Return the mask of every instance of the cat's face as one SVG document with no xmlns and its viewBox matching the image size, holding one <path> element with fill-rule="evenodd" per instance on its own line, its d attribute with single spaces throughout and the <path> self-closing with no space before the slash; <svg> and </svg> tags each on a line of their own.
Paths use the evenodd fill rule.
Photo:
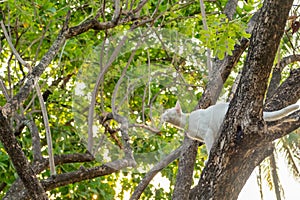
<svg viewBox="0 0 300 200">
<path fill-rule="evenodd" d="M 170 108 L 172 109 L 168 109 L 162 114 L 161 119 L 162 122 L 166 122 L 173 123 L 175 119 L 177 122 L 177 120 L 180 116 L 180 113 L 177 112 L 175 108 Z"/>
<path fill-rule="evenodd" d="M 162 122 L 167 122 L 171 123 L 175 125 L 178 125 L 179 122 L 182 114 L 182 112 L 179 102 L 177 102 L 175 107 L 174 108 L 168 109 L 162 114 L 161 119 Z"/>
</svg>

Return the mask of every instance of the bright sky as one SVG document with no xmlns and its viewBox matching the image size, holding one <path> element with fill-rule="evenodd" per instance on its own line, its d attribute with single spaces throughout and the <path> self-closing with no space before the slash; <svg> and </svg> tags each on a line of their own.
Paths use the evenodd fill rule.
<svg viewBox="0 0 300 200">
<path fill-rule="evenodd" d="M 285 200 L 299 200 L 300 198 L 300 182 L 297 182 L 288 170 L 286 163 L 283 156 L 281 155 L 280 154 L 278 159 L 279 177 L 283 188 L 284 190 Z M 238 200 L 260 200 L 259 187 L 258 187 L 256 178 L 259 170 L 255 170 L 252 174 L 241 192 Z M 261 180 L 263 181 L 263 196 L 265 200 L 276 200 L 275 192 L 274 191 L 270 191 L 268 186 L 267 185 L 265 180 Z"/>
</svg>

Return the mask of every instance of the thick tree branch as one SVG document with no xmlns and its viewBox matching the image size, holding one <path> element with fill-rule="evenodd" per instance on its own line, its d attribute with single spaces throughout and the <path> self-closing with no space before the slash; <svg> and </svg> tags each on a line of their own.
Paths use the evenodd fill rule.
<svg viewBox="0 0 300 200">
<path fill-rule="evenodd" d="M 28 161 L 23 151 L 11 129 L 7 119 L 3 116 L 1 112 L 0 113 L 0 139 L 5 148 L 6 151 L 10 157 L 17 172 L 20 178 L 23 182 L 30 195 L 32 199 L 48 199 L 46 194 L 42 186 L 36 176 L 34 171 L 33 170 L 30 166 Z"/>
<path fill-rule="evenodd" d="M 116 21 L 99 22 L 97 18 L 96 17 L 92 19 L 85 21 L 79 25 L 72 27 L 69 30 L 66 34 L 66 37 L 67 39 L 78 35 L 88 31 L 90 29 L 99 31 L 100 30 L 105 30 L 113 28 L 119 25 L 121 25 L 125 24 L 129 22 L 135 21 L 139 21 L 138 25 L 139 24 L 141 24 L 146 23 L 144 22 L 148 20 L 151 21 L 153 20 L 146 17 L 135 17 L 137 16 L 133 15 L 137 13 L 133 13 L 129 15 L 128 15 L 124 18 L 119 19 Z M 134 11 L 137 12 L 138 12 L 138 10 Z"/>
<path fill-rule="evenodd" d="M 126 159 L 120 159 L 122 160 L 117 160 L 100 166 L 89 168 L 79 167 L 81 168 L 76 171 L 61 174 L 54 176 L 52 176 L 46 180 L 41 181 L 42 184 L 46 191 L 51 190 L 55 188 L 67 185 L 85 180 L 87 180 L 111 174 L 119 171 L 127 167 L 131 167 L 133 164 L 132 162 Z M 23 196 L 19 199 L 28 199 L 28 195 L 26 192 L 22 192 Z"/>
<path fill-rule="evenodd" d="M 284 31 L 285 24 L 293 1 L 268 1 L 266 0 L 258 16 L 258 22 L 253 30 L 249 50 L 243 70 L 242 77 L 235 95 L 231 103 L 225 118 L 226 118 L 222 127 L 222 133 L 216 144 L 213 147 L 209 158 L 208 165 L 202 174 L 201 178 L 190 199 L 236 199 L 246 180 L 241 180 L 239 177 L 244 166 L 244 162 L 251 153 L 255 147 L 262 145 L 261 137 L 265 131 L 265 125 L 262 120 L 262 108 L 264 97 L 267 87 L 267 82 L 279 43 Z M 226 187 L 217 187 L 220 185 L 226 185 Z"/>
<path fill-rule="evenodd" d="M 84 154 L 78 153 L 74 153 L 76 154 L 68 154 L 58 155 L 54 156 L 55 165 L 67 164 L 68 163 L 89 162 L 93 161 L 95 159 L 92 155 L 88 153 Z M 5 195 L 4 200 L 18 199 L 22 199 L 22 194 L 26 194 L 28 199 L 28 193 L 24 190 L 24 186 L 21 180 L 18 178 L 13 184 Z M 36 162 L 32 165 L 33 170 L 38 174 L 45 170 L 49 167 L 49 159 L 43 158 L 43 159 Z"/>
<path fill-rule="evenodd" d="M 64 33 L 67 29 L 70 13 L 69 14 L 63 27 L 63 28 L 56 41 L 42 59 L 40 63 L 34 68 L 27 78 L 25 85 L 21 88 L 19 93 L 7 102 L 5 106 L 1 109 L 0 118 L 1 127 L 0 134 L 0 138 L 15 167 L 18 174 L 20 178 L 23 182 L 29 193 L 32 199 L 48 199 L 46 194 L 30 165 L 15 137 L 12 131 L 9 127 L 8 118 L 20 105 L 27 97 L 31 91 L 35 83 L 44 70 L 49 64 L 52 60 L 65 40 Z"/>
<path fill-rule="evenodd" d="M 232 56 L 227 56 L 222 60 L 218 60 L 215 65 L 214 69 L 218 69 L 218 71 L 215 71 L 213 75 L 214 79 L 210 79 L 200 101 L 199 102 L 196 109 L 200 108 L 204 109 L 216 103 L 223 86 L 223 84 L 227 79 L 232 69 L 236 65 L 242 54 L 249 45 L 249 39 L 243 38 L 240 42 L 240 44 L 236 44 Z M 178 172 L 173 198 L 176 199 L 187 199 L 189 194 L 189 190 L 192 184 L 192 177 L 196 155 L 199 144 L 199 142 L 186 137 L 185 138 L 184 143 L 186 143 L 189 147 L 185 153 L 184 153 L 180 159 Z"/>
<path fill-rule="evenodd" d="M 286 117 L 279 121 L 283 121 L 281 122 L 268 122 L 268 131 L 265 137 L 265 141 L 270 142 L 271 142 L 286 135 L 299 128 L 300 126 L 300 110 L 299 110 Z"/>
<path fill-rule="evenodd" d="M 298 55 L 292 55 L 282 58 L 279 63 L 276 64 L 273 70 L 272 77 L 269 86 L 267 98 L 268 96 L 268 98 L 272 96 L 273 95 L 280 84 L 281 79 L 281 75 L 283 68 L 292 63 L 300 61 L 300 55 L 296 54 Z"/>
<path fill-rule="evenodd" d="M 273 111 L 272 108 L 277 110 L 285 107 L 290 104 L 295 103 L 300 99 L 300 68 L 293 70 L 290 72 L 290 76 L 277 88 L 274 94 L 270 97 L 265 105 L 265 110 L 268 111 Z"/>
<path fill-rule="evenodd" d="M 178 200 L 182 199 L 186 199 L 188 198 L 190 187 L 191 189 L 193 174 L 194 166 L 197 154 L 197 150 L 199 145 L 199 142 L 191 139 L 186 136 L 184 138 L 183 145 L 187 146 L 186 150 L 183 152 L 180 158 L 179 163 L 175 186 L 172 198 L 173 200 L 178 199 Z"/>
</svg>

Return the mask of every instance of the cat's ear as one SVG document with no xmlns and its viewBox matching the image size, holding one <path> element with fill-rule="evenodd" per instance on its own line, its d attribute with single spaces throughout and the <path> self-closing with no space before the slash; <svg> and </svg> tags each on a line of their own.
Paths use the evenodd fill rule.
<svg viewBox="0 0 300 200">
<path fill-rule="evenodd" d="M 178 100 L 177 100 L 175 108 L 176 112 L 179 114 L 182 112 L 180 104 Z"/>
</svg>

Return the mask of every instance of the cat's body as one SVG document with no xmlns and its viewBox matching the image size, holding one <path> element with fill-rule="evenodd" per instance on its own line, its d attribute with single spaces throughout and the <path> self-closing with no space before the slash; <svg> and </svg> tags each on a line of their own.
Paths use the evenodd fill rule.
<svg viewBox="0 0 300 200">
<path fill-rule="evenodd" d="M 167 110 L 163 114 L 161 118 L 163 122 L 167 122 L 185 130 L 190 138 L 197 140 L 204 141 L 206 145 L 208 155 L 215 141 L 218 137 L 219 130 L 223 121 L 229 106 L 229 103 L 222 103 L 211 106 L 206 109 L 199 109 L 194 111 L 189 114 L 183 113 L 180 106 L 179 102 L 177 102 L 175 107 Z M 298 109 L 300 105 L 294 104 L 277 111 L 271 112 L 263 112 L 263 117 L 265 121 L 272 121 L 277 120 L 281 118 Z"/>
</svg>

